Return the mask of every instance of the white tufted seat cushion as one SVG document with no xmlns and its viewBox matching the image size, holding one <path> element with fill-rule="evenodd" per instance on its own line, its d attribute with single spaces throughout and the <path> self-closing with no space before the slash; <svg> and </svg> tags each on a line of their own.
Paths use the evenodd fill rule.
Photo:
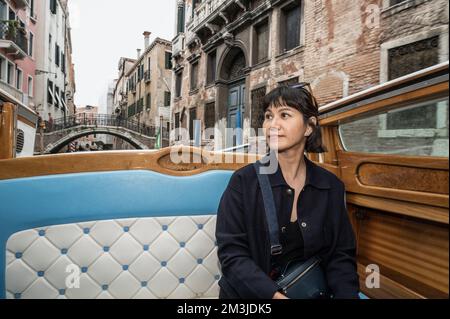
<svg viewBox="0 0 450 319">
<path fill-rule="evenodd" d="M 100 221 L 56 226 L 29 230 L 12 235 L 7 242 L 6 261 L 6 298 L 118 298 L 122 299 L 135 298 L 175 298 L 179 299 L 200 298 L 217 298 L 219 292 L 218 283 L 220 272 L 215 239 L 216 215 L 199 216 L 162 217 Z M 77 276 L 79 280 L 79 287 L 77 287 Z"/>
</svg>

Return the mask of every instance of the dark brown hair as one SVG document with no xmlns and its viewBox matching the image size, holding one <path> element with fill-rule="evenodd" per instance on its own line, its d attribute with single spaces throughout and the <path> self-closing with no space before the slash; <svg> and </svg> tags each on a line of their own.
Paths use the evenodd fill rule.
<svg viewBox="0 0 450 319">
<path fill-rule="evenodd" d="M 317 119 L 317 125 L 310 123 L 313 128 L 313 132 L 307 139 L 305 147 L 305 151 L 309 153 L 323 153 L 327 151 L 323 144 L 321 130 L 319 123 L 319 113 L 317 101 L 311 92 L 306 88 L 308 85 L 301 87 L 301 85 L 293 85 L 289 86 L 283 85 L 273 90 L 266 95 L 262 105 L 265 113 L 270 106 L 279 107 L 283 105 L 286 105 L 296 109 L 303 114 L 304 122 L 309 123 L 309 118 L 314 117 Z"/>
</svg>

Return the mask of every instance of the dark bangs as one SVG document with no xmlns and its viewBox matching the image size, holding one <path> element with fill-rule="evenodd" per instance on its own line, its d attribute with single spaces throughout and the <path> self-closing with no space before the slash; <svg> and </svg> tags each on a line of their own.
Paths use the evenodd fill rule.
<svg viewBox="0 0 450 319">
<path fill-rule="evenodd" d="M 272 106 L 277 108 L 283 105 L 286 105 L 296 109 L 302 113 L 306 119 L 314 116 L 317 117 L 319 116 L 317 106 L 315 99 L 311 93 L 305 89 L 301 88 L 291 88 L 287 86 L 280 86 L 267 94 L 264 99 L 263 104 L 263 109 L 265 113 L 269 107 Z"/>
<path fill-rule="evenodd" d="M 294 88 L 287 86 L 281 86 L 276 88 L 267 94 L 264 99 L 262 104 L 264 112 L 265 113 L 270 106 L 277 108 L 281 106 L 286 105 L 295 109 L 302 113 L 305 123 L 312 117 L 316 117 L 318 125 L 314 126 L 313 132 L 307 139 L 305 147 L 305 151 L 309 153 L 323 153 L 327 151 L 323 144 L 320 125 L 319 122 L 319 113 L 317 101 L 313 95 L 306 88 Z"/>
</svg>

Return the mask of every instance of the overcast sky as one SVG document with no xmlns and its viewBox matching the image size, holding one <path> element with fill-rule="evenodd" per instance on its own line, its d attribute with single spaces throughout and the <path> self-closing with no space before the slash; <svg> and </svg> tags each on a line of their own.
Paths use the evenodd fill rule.
<svg viewBox="0 0 450 319">
<path fill-rule="evenodd" d="M 69 0 L 69 8 L 72 31 L 73 59 L 75 66 L 77 92 L 75 96 L 75 102 L 77 106 L 92 105 L 99 105 L 102 112 L 106 112 L 106 96 L 109 83 L 117 77 L 117 68 L 120 57 L 137 58 L 136 48 L 144 48 L 144 42 L 143 31 L 152 31 L 151 41 L 157 37 L 171 40 L 174 36 L 175 6 L 175 0 Z"/>
</svg>

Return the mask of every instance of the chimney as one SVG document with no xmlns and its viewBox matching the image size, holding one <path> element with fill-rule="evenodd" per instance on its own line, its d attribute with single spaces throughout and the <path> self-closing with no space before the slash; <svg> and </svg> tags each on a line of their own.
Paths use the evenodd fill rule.
<svg viewBox="0 0 450 319">
<path fill-rule="evenodd" d="M 144 44 L 144 48 L 147 49 L 150 43 L 150 38 L 151 32 L 147 31 L 146 31 L 142 34 L 144 35 L 144 39 L 145 43 Z"/>
<path fill-rule="evenodd" d="M 137 49 L 137 59 L 139 59 L 141 54 L 141 49 Z"/>
</svg>

